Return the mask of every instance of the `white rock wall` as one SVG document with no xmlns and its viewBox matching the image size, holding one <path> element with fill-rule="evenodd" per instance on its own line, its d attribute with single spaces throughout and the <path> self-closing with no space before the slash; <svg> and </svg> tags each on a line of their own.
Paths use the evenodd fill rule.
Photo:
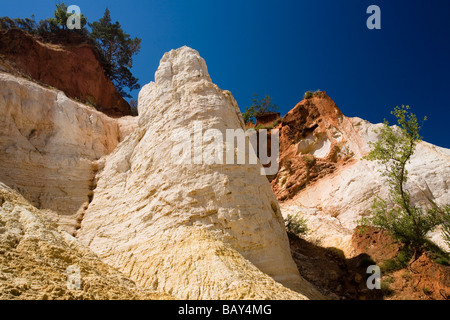
<svg viewBox="0 0 450 320">
<path fill-rule="evenodd" d="M 381 124 L 373 124 L 358 118 L 348 118 L 352 124 L 351 131 L 359 137 L 359 145 L 349 143 L 349 147 L 355 154 L 356 161 L 349 165 L 342 167 L 331 175 L 325 177 L 299 192 L 295 198 L 280 205 L 283 216 L 299 214 L 306 217 L 310 228 L 309 239 L 320 242 L 322 246 L 340 248 L 348 256 L 352 256 L 353 252 L 351 238 L 354 230 L 362 216 L 369 211 L 375 195 L 387 198 L 388 194 L 387 184 L 380 175 L 378 170 L 383 169 L 374 162 L 360 159 L 371 150 L 367 142 L 376 140 L 378 136 L 375 130 L 380 128 Z M 409 181 L 406 187 L 411 194 L 413 203 L 427 202 L 427 197 L 439 204 L 450 204 L 450 150 L 438 147 L 425 142 L 420 142 L 410 162 L 407 166 Z M 435 243 L 445 250 L 449 250 L 440 235 L 440 228 L 429 235 Z"/>
<path fill-rule="evenodd" d="M 94 177 L 97 167 L 96 161 L 114 150 L 120 140 L 136 126 L 135 119 L 128 117 L 118 120 L 109 117 L 91 107 L 74 101 L 66 97 L 63 92 L 42 86 L 30 81 L 5 73 L 0 73 L 0 181 L 17 190 L 36 207 L 53 211 L 55 217 L 63 220 L 69 231 L 74 232 L 76 222 L 75 214 L 88 204 L 92 191 L 95 186 Z"/>
<path fill-rule="evenodd" d="M 165 54 L 155 75 L 155 82 L 144 86 L 139 97 L 139 127 L 106 159 L 93 200 L 85 214 L 78 237 L 110 264 L 128 275 L 141 285 L 185 299 L 299 299 L 320 297 L 316 290 L 301 278 L 292 259 L 281 213 L 266 177 L 260 174 L 261 165 L 241 165 L 175 164 L 171 159 L 171 153 L 177 142 L 171 140 L 171 134 L 181 129 L 192 130 L 195 121 L 202 121 L 204 130 L 211 129 L 219 130 L 244 128 L 243 122 L 237 105 L 230 92 L 222 90 L 212 83 L 204 61 L 195 50 L 184 47 Z M 277 283 L 273 279 L 301 293 L 296 293 Z M 204 143 L 207 148 L 212 143 Z"/>
</svg>

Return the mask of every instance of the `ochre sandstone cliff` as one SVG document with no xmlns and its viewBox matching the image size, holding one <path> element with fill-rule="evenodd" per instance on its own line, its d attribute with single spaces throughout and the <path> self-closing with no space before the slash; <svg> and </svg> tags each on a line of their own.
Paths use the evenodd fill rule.
<svg viewBox="0 0 450 320">
<path fill-rule="evenodd" d="M 133 282 L 103 262 L 88 248 L 55 224 L 48 221 L 46 213 L 39 210 L 30 204 L 15 191 L 0 183 L 0 300 L 26 299 L 35 300 L 111 299 L 172 299 L 169 295 L 163 294 L 140 288 Z M 74 272 L 79 272 L 79 278 L 73 278 Z M 66 285 L 69 279 L 73 287 Z"/>
<path fill-rule="evenodd" d="M 79 239 L 95 251 L 103 260 L 127 275 L 141 286 L 186 299 L 295 299 L 318 298 L 322 297 L 311 285 L 301 278 L 291 256 L 283 220 L 275 197 L 266 178 L 260 174 L 261 165 L 192 164 L 173 162 L 172 151 L 178 142 L 171 139 L 181 128 L 192 132 L 195 121 L 202 121 L 203 130 L 215 129 L 225 133 L 225 129 L 243 129 L 244 125 L 239 109 L 230 92 L 221 90 L 211 81 L 205 62 L 195 50 L 185 47 L 165 54 L 155 75 L 155 82 L 144 86 L 139 97 L 139 127 L 104 160 L 104 167 L 100 172 L 93 199 L 86 211 L 78 235 Z M 203 151 L 212 146 L 212 141 L 204 141 Z"/>
<path fill-rule="evenodd" d="M 355 232 L 359 219 L 367 213 L 374 195 L 387 196 L 387 189 L 377 164 L 362 159 L 369 151 L 369 142 L 378 139 L 376 129 L 381 127 L 358 118 L 347 118 L 326 93 L 320 92 L 301 102 L 278 122 L 277 115 L 260 123 L 280 129 L 280 169 L 275 177 L 261 176 L 261 164 L 210 164 L 205 157 L 217 148 L 218 142 L 205 134 L 245 129 L 241 114 L 231 93 L 220 89 L 211 80 L 205 62 L 195 50 L 185 47 L 165 53 L 154 80 L 141 90 L 139 97 L 139 117 L 119 116 L 129 113 L 106 80 L 93 50 L 75 38 L 62 45 L 39 40 L 18 30 L 0 31 L 0 79 L 0 299 L 213 299 L 322 299 L 324 294 L 331 299 L 379 299 L 384 293 L 368 291 L 365 281 L 368 258 L 372 257 L 376 263 L 399 252 L 399 246 L 376 231 L 358 236 Z M 432 200 L 439 204 L 450 203 L 450 151 L 421 141 L 408 167 L 410 174 L 408 185 L 414 203 Z M 449 267 L 438 266 L 425 254 L 411 265 L 417 271 L 405 285 L 406 269 L 392 275 L 396 298 L 448 297 Z M 309 231 L 304 240 L 290 234 L 290 247 L 283 220 L 288 214 L 306 217 Z M 81 269 L 83 287 L 80 291 L 67 288 L 67 273 L 72 265 Z M 194 162 L 196 143 L 192 140 L 199 122 L 203 125 L 202 162 Z M 442 240 L 438 230 L 429 237 L 444 250 L 449 249 Z M 412 289 L 420 281 L 420 288 L 433 288 L 432 295 Z M 235 157 L 243 151 L 247 161 L 250 153 L 237 147 L 232 149 Z M 374 253 L 374 243 L 378 243 L 384 251 Z M 76 100 L 90 101 L 96 108 Z M 410 295 L 400 295 L 404 288 Z M 191 157 L 183 158 L 188 149 Z"/>
<path fill-rule="evenodd" d="M 0 30 L 0 70 L 10 72 L 11 70 L 39 82 L 61 90 L 68 96 L 90 104 L 106 114 L 116 117 L 131 115 L 131 108 L 118 92 L 109 78 L 105 74 L 97 53 L 89 43 L 76 33 L 68 32 L 59 37 L 48 35 L 48 39 L 31 35 L 19 29 Z"/>
<path fill-rule="evenodd" d="M 349 256 L 355 255 L 351 240 L 354 230 L 362 216 L 367 214 L 375 195 L 387 197 L 387 185 L 379 172 L 381 168 L 377 163 L 360 159 L 370 151 L 369 142 L 378 139 L 377 129 L 381 129 L 381 124 L 372 124 L 359 118 L 349 118 L 343 115 L 332 99 L 323 92 L 302 101 L 282 119 L 280 126 L 280 169 L 277 176 L 271 183 L 273 191 L 281 202 L 280 207 L 284 216 L 299 214 L 307 218 L 310 229 L 308 239 L 320 242 L 322 246 L 339 248 Z M 438 204 L 450 203 L 450 150 L 441 148 L 425 142 L 420 142 L 407 168 L 410 175 L 407 187 L 412 194 L 413 203 L 427 203 L 430 198 Z M 449 250 L 440 236 L 440 228 L 429 237 L 445 250 Z"/>
<path fill-rule="evenodd" d="M 83 209 L 89 202 L 92 197 L 95 186 L 95 174 L 98 169 L 97 161 L 103 156 L 112 152 L 121 140 L 135 128 L 137 119 L 130 116 L 117 119 L 109 117 L 91 107 L 70 99 L 62 92 L 10 74 L 0 72 L 0 181 L 19 192 L 36 207 L 49 210 L 49 214 L 62 222 L 70 233 L 74 233 L 78 223 L 76 219 L 81 219 Z"/>
</svg>

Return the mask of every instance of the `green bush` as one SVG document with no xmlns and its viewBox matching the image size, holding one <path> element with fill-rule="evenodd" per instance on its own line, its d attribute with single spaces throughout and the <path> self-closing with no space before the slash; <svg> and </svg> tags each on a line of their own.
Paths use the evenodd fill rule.
<svg viewBox="0 0 450 320">
<path fill-rule="evenodd" d="M 292 216 L 294 215 L 288 215 L 286 221 L 285 219 L 285 224 L 287 232 L 293 235 L 306 235 L 306 234 L 309 230 L 307 226 L 307 220 L 297 214 L 298 215 Z"/>
<path fill-rule="evenodd" d="M 436 263 L 443 265 L 450 265 L 450 255 L 444 251 L 430 240 L 427 240 L 427 241 L 424 246 L 426 250 L 429 257 Z"/>
<path fill-rule="evenodd" d="M 381 269 L 383 273 L 388 273 L 400 270 L 406 268 L 408 264 L 412 257 L 412 252 L 407 248 L 405 248 L 399 252 L 396 257 L 393 258 L 388 260 L 384 261 L 381 266 Z"/>
<path fill-rule="evenodd" d="M 307 99 L 309 99 L 313 97 L 313 93 L 311 91 L 307 91 L 308 92 L 305 92 L 304 97 L 305 101 Z"/>
<path fill-rule="evenodd" d="M 434 262 L 436 262 L 438 264 L 446 266 L 450 266 L 450 260 L 446 258 L 440 257 L 434 260 Z"/>
<path fill-rule="evenodd" d="M 321 97 L 323 92 L 324 91 L 318 90 L 317 90 L 313 92 L 309 91 L 305 92 L 304 97 L 305 100 L 310 99 L 314 97 Z"/>
<path fill-rule="evenodd" d="M 386 297 L 393 295 L 394 291 L 390 288 L 390 284 L 393 282 L 393 278 L 389 277 L 385 279 L 382 279 L 381 284 L 381 290 L 384 296 L 388 296 Z"/>
</svg>

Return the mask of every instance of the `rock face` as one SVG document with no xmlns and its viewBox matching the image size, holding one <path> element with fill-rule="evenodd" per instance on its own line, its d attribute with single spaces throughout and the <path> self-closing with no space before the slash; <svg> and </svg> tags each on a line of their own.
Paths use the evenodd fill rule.
<svg viewBox="0 0 450 320">
<path fill-rule="evenodd" d="M 272 112 L 264 114 L 255 116 L 256 120 L 256 126 L 260 125 L 263 126 L 271 125 L 272 124 L 279 119 L 280 119 L 280 113 Z"/>
<path fill-rule="evenodd" d="M 380 167 L 374 162 L 360 159 L 370 151 L 369 141 L 374 141 L 379 138 L 376 132 L 382 125 L 375 125 L 361 119 L 345 117 L 334 103 L 324 92 L 301 102 L 283 118 L 280 130 L 280 170 L 276 179 L 272 181 L 272 188 L 280 201 L 284 201 L 280 205 L 283 216 L 299 214 L 307 217 L 311 232 L 308 239 L 321 242 L 322 246 L 342 249 L 349 257 L 355 253 L 351 243 L 353 231 L 361 217 L 368 212 L 375 195 L 388 196 L 387 184 L 379 174 Z M 440 204 L 450 203 L 450 150 L 437 147 L 425 142 L 421 142 L 407 167 L 409 174 L 408 190 L 412 193 L 413 203 L 427 203 L 429 198 Z M 449 250 L 437 232 L 429 235 L 442 249 Z"/>
<path fill-rule="evenodd" d="M 168 295 L 160 294 L 137 287 L 134 282 L 126 278 L 121 274 L 103 262 L 88 248 L 84 246 L 76 239 L 46 219 L 46 214 L 35 208 L 22 197 L 14 191 L 0 183 L 0 300 L 25 299 L 39 300 L 56 299 L 160 299 L 171 299 Z"/>
<path fill-rule="evenodd" d="M 389 284 L 388 295 L 383 299 L 394 300 L 450 300 L 450 266 L 437 263 L 438 260 L 434 254 L 430 252 L 424 252 L 411 261 L 410 265 L 391 272 L 385 272 L 381 281 L 388 280 Z M 390 236 L 388 232 L 375 228 L 370 227 L 362 232 L 356 232 L 353 236 L 353 242 L 357 254 L 369 255 L 373 262 L 381 266 L 388 260 L 395 258 L 403 249 L 403 245 L 393 240 Z"/>
<path fill-rule="evenodd" d="M 131 109 L 127 102 L 123 99 L 110 80 L 105 74 L 97 54 L 90 45 L 80 36 L 71 32 L 64 34 L 59 38 L 40 39 L 18 29 L 0 30 L 0 71 L 3 64 L 9 66 L 7 72 L 14 70 L 37 81 L 51 86 L 63 91 L 68 96 L 91 104 L 106 114 L 117 117 L 131 115 Z"/>
<path fill-rule="evenodd" d="M 260 174 L 261 165 L 190 164 L 172 162 L 172 151 L 178 142 L 170 138 L 182 128 L 192 129 L 196 121 L 202 121 L 203 129 L 216 129 L 225 134 L 225 129 L 243 129 L 244 125 L 237 105 L 230 92 L 221 90 L 212 83 L 205 62 L 195 50 L 184 47 L 165 54 L 155 75 L 155 82 L 144 86 L 139 97 L 139 127 L 105 159 L 104 169 L 100 172 L 94 198 L 86 211 L 78 235 L 79 239 L 95 251 L 103 260 L 124 273 L 144 287 L 172 294 L 178 298 L 191 299 L 301 299 L 322 297 L 311 285 L 301 278 L 291 257 L 283 220 L 275 197 L 266 178 Z M 212 141 L 204 141 L 203 147 L 205 151 L 212 145 Z"/>
<path fill-rule="evenodd" d="M 303 100 L 283 118 L 279 127 L 280 131 L 280 169 L 277 177 L 272 183 L 272 187 L 279 200 L 283 201 L 293 197 L 308 185 L 335 171 L 339 167 L 351 160 L 354 154 L 360 155 L 362 142 L 359 136 L 351 129 L 352 124 L 341 112 L 332 100 L 327 96 L 325 92 L 321 92 L 310 99 Z"/>
<path fill-rule="evenodd" d="M 66 225 L 71 233 L 75 231 L 77 218 L 81 218 L 82 210 L 90 201 L 95 184 L 94 177 L 98 169 L 97 160 L 114 150 L 117 145 L 136 125 L 136 119 L 131 117 L 116 119 L 109 117 L 89 106 L 73 101 L 60 91 L 44 87 L 33 82 L 8 74 L 0 72 L 0 181 L 18 191 L 35 206 L 41 209 L 46 209 L 59 213 L 53 215 Z"/>
</svg>

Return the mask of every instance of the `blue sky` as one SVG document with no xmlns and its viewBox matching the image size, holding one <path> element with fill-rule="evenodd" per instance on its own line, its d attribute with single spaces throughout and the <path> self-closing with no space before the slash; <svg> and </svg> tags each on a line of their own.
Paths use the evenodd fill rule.
<svg viewBox="0 0 450 320">
<path fill-rule="evenodd" d="M 424 140 L 450 149 L 450 141 L 447 128 L 450 117 L 450 105 L 448 97 L 450 86 L 450 0 L 409 1 L 405 0 L 290 0 L 269 1 L 263 0 L 190 0 L 140 1 L 68 0 L 64 3 L 78 5 L 91 23 L 102 16 L 106 7 L 110 9 L 113 20 L 119 21 L 127 33 L 142 38 L 142 49 L 134 61 L 134 73 L 143 85 L 153 80 L 155 71 L 164 52 L 186 45 L 198 50 L 207 63 L 211 78 L 223 89 L 231 90 L 243 111 L 251 102 L 253 93 L 269 94 L 284 115 L 302 99 L 305 90 L 325 90 L 347 116 L 357 116 L 373 122 L 381 122 L 385 118 L 392 121 L 390 112 L 396 105 L 409 104 L 418 116 L 429 116 L 422 133 Z M 1 0 L 0 16 L 28 17 L 34 14 L 38 20 L 52 15 L 56 1 L 14 0 Z M 381 8 L 381 30 L 368 30 L 366 9 L 373 3 Z"/>
</svg>

